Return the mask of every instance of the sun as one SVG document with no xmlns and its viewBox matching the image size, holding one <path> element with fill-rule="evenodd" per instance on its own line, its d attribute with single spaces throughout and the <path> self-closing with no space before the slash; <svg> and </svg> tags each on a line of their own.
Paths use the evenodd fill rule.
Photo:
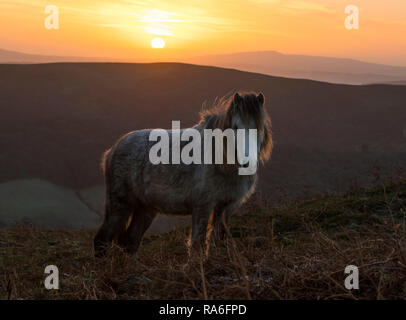
<svg viewBox="0 0 406 320">
<path fill-rule="evenodd" d="M 153 48 L 164 48 L 165 46 L 165 41 L 161 38 L 154 38 L 151 42 L 152 49 Z"/>
</svg>

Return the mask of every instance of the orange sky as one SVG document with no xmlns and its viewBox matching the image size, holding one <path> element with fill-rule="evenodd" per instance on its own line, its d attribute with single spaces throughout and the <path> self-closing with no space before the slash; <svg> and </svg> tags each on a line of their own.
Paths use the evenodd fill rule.
<svg viewBox="0 0 406 320">
<path fill-rule="evenodd" d="M 0 48 L 38 54 L 127 58 L 135 59 L 176 60 L 186 57 L 217 53 L 226 53 L 246 51 L 271 50 L 289 53 L 355 58 L 363 60 L 396 65 L 406 65 L 406 0 L 217 0 L 204 0 L 200 1 L 188 0 L 159 1 L 139 0 L 0 0 Z M 344 28 L 345 8 L 349 4 L 358 5 L 360 12 L 360 29 L 350 31 Z M 48 30 L 44 27 L 45 13 L 45 5 L 57 5 L 59 9 L 60 30 Z M 165 40 L 166 46 L 162 49 L 151 49 L 151 40 L 158 36 Z"/>
</svg>

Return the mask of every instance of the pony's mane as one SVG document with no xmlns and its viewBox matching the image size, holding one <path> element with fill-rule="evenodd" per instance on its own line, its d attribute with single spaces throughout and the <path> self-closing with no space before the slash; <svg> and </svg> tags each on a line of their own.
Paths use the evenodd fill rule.
<svg viewBox="0 0 406 320">
<path fill-rule="evenodd" d="M 273 147 L 273 143 L 270 118 L 266 110 L 265 105 L 262 109 L 257 108 L 258 105 L 257 94 L 253 92 L 239 92 L 242 99 L 242 106 L 236 111 L 241 115 L 242 119 L 247 118 L 252 118 L 256 123 L 259 135 L 263 135 L 263 139 L 259 158 L 262 163 L 269 159 Z M 233 103 L 234 92 L 221 97 L 216 97 L 211 107 L 207 109 L 207 104 L 203 104 L 203 109 L 200 113 L 200 120 L 198 124 L 200 126 L 204 129 L 214 129 L 218 128 L 224 130 L 230 127 L 230 120 L 227 112 Z"/>
<path fill-rule="evenodd" d="M 212 105 L 209 107 L 205 101 L 202 107 L 203 110 L 199 113 L 200 117 L 199 125 L 203 126 L 206 129 L 213 129 L 217 128 L 224 129 L 223 124 L 224 126 L 224 118 L 226 117 L 226 113 L 228 109 L 232 102 L 232 94 L 228 94 L 222 97 L 216 97 Z"/>
</svg>

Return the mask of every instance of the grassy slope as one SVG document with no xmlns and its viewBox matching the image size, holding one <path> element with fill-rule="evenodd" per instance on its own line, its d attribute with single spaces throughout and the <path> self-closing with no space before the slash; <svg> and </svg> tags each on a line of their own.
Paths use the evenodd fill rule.
<svg viewBox="0 0 406 320">
<path fill-rule="evenodd" d="M 256 206 L 247 206 L 245 215 L 233 217 L 230 230 L 233 237 L 213 247 L 209 260 L 203 263 L 197 260 L 185 267 L 187 256 L 185 246 L 188 230 L 180 229 L 164 234 L 146 237 L 140 249 L 136 264 L 117 249 L 113 251 L 111 256 L 103 259 L 95 259 L 92 255 L 92 231 L 48 231 L 22 227 L 11 229 L 0 229 L 0 298 L 45 299 L 134 299 L 197 299 L 201 298 L 232 299 L 334 299 L 339 298 L 362 299 L 383 299 L 406 298 L 406 223 L 406 180 L 399 183 L 354 191 L 272 209 L 266 209 Z M 60 291 L 46 291 L 43 285 L 45 266 L 51 264 L 58 265 L 60 273 Z M 360 268 L 360 290 L 349 291 L 344 288 L 344 268 L 352 263 Z"/>
</svg>

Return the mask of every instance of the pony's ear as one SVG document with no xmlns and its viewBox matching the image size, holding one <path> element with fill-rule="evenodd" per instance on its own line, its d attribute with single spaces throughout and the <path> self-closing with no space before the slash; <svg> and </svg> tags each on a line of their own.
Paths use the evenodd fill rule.
<svg viewBox="0 0 406 320">
<path fill-rule="evenodd" d="M 264 104 L 265 99 L 263 94 L 261 93 L 263 92 L 260 92 L 257 97 L 258 102 L 262 105 Z"/>
<path fill-rule="evenodd" d="M 242 102 L 242 98 L 237 91 L 234 95 L 233 99 L 233 103 L 236 105 L 240 104 Z"/>
</svg>

